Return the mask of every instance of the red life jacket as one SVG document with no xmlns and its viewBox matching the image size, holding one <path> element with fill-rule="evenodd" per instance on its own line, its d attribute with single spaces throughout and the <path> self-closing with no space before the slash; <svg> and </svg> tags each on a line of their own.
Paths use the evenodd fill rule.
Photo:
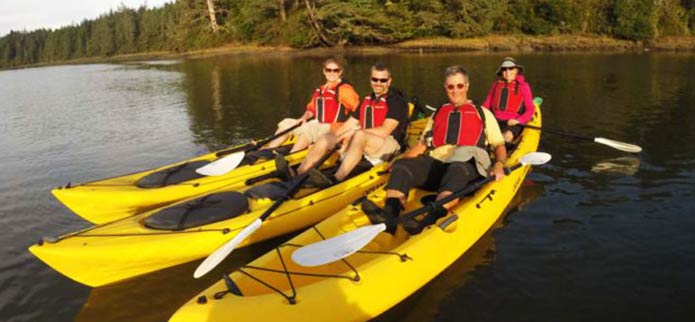
<svg viewBox="0 0 695 322">
<path fill-rule="evenodd" d="M 468 102 L 461 106 L 455 107 L 450 103 L 443 105 L 438 109 L 433 117 L 432 138 L 432 144 L 434 148 L 448 144 L 453 144 L 457 146 L 477 146 L 485 149 L 484 125 L 485 121 L 481 109 L 470 102 Z"/>
<path fill-rule="evenodd" d="M 350 83 L 345 82 L 341 82 L 333 89 L 328 89 L 324 90 L 320 87 L 316 89 L 312 98 L 313 99 L 316 112 L 316 119 L 321 123 L 331 123 L 342 122 L 347 119 L 347 115 L 343 106 L 339 101 L 339 89 L 342 85 Z"/>
<path fill-rule="evenodd" d="M 386 95 L 379 97 L 375 97 L 373 93 L 364 99 L 360 105 L 359 118 L 361 128 L 366 129 L 377 127 L 381 126 L 386 118 L 388 111 L 387 100 Z"/>
<path fill-rule="evenodd" d="M 508 112 L 515 113 L 519 115 L 523 114 L 525 110 L 524 101 L 520 91 L 519 90 L 519 82 L 515 81 L 508 83 L 503 80 L 498 80 L 495 85 L 491 107 L 493 112 L 498 110 Z"/>
</svg>

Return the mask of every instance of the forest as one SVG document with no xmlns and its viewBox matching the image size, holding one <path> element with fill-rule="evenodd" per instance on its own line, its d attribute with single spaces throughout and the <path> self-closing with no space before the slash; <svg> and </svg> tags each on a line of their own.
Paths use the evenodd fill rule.
<svg viewBox="0 0 695 322">
<path fill-rule="evenodd" d="M 413 39 L 444 37 L 455 39 L 472 38 L 498 34 L 505 35 L 598 35 L 621 39 L 645 42 L 664 36 L 690 36 L 695 34 L 695 0 L 377 0 L 178 0 L 156 8 L 129 8 L 122 6 L 94 19 L 52 30 L 12 31 L 0 39 L 0 69 L 43 63 L 57 63 L 77 59 L 163 51 L 172 52 L 184 52 L 230 44 L 249 44 L 265 46 L 287 46 L 302 48 L 362 45 L 386 45 Z"/>
</svg>

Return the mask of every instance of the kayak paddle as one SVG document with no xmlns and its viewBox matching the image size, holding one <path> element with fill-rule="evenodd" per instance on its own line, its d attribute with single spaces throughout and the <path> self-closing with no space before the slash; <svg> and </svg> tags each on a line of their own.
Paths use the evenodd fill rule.
<svg viewBox="0 0 695 322">
<path fill-rule="evenodd" d="M 303 124 L 300 122 L 291 127 L 259 141 L 250 143 L 243 146 L 227 150 L 217 152 L 217 156 L 227 155 L 195 170 L 199 174 L 209 176 L 218 176 L 223 175 L 233 170 L 241 163 L 245 156 L 245 153 L 257 150 L 264 145 L 273 140 L 290 132 Z"/>
<path fill-rule="evenodd" d="M 333 262 L 346 257 L 356 252 L 361 249 L 387 228 L 387 223 L 380 223 L 359 228 L 338 236 L 323 240 L 297 249 L 291 256 L 294 262 L 300 265 L 310 267 L 317 266 Z M 397 218 L 390 219 L 388 223 L 393 223 L 393 221 L 402 221 L 410 219 L 420 214 L 428 212 L 449 202 L 460 197 L 475 191 L 484 185 L 494 180 L 495 175 L 489 175 L 487 178 L 458 191 L 451 195 L 412 211 Z M 551 159 L 551 155 L 543 152 L 533 152 L 525 155 L 520 158 L 519 163 L 504 171 L 509 173 L 525 165 L 541 165 L 546 163 Z"/>
<path fill-rule="evenodd" d="M 593 141 L 597 143 L 606 145 L 615 149 L 627 152 L 634 153 L 638 153 L 642 151 L 641 147 L 636 145 L 610 139 L 599 137 L 594 137 L 594 138 L 561 131 L 544 127 L 543 128 L 535 126 L 529 125 L 519 125 L 531 129 L 545 131 L 543 132 L 564 136 L 571 137 L 576 139 Z"/>
<path fill-rule="evenodd" d="M 194 277 L 198 278 L 204 275 L 214 268 L 225 258 L 243 241 L 260 227 L 263 221 L 267 218 L 287 200 L 289 200 L 293 195 L 309 177 L 309 173 L 306 172 L 293 180 L 292 184 L 287 190 L 286 194 L 281 198 L 275 201 L 262 215 L 247 226 L 228 242 L 221 246 L 205 259 L 197 268 L 194 273 Z M 318 167 L 322 164 L 334 153 L 341 147 L 337 145 L 319 160 L 314 167 Z"/>
</svg>

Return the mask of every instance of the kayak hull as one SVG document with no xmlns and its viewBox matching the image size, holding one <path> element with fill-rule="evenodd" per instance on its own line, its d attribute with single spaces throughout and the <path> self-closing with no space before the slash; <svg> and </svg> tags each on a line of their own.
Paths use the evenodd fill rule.
<svg viewBox="0 0 695 322">
<path fill-rule="evenodd" d="M 252 165 L 241 166 L 226 174 L 219 176 L 207 176 L 179 183 L 157 188 L 143 188 L 136 186 L 139 180 L 153 173 L 187 163 L 202 161 L 213 161 L 218 159 L 216 151 L 192 159 L 132 174 L 74 185 L 68 185 L 56 188 L 51 191 L 55 198 L 80 217 L 94 224 L 102 224 L 121 219 L 138 214 L 196 196 L 201 196 L 220 189 L 237 190 L 249 188 L 244 182 L 249 179 L 274 172 L 275 168 L 274 160 L 260 161 Z M 412 122 L 408 131 L 408 139 L 411 143 L 418 138 L 425 124 L 425 118 Z M 292 165 L 300 163 L 306 155 L 307 151 L 303 150 L 286 156 L 288 163 Z"/>
<path fill-rule="evenodd" d="M 146 219 L 156 213 L 159 209 L 90 228 L 80 232 L 59 237 L 57 242 L 45 242 L 31 246 L 29 251 L 60 273 L 80 283 L 94 287 L 101 286 L 180 264 L 204 258 L 228 241 L 249 224 L 258 218 L 274 202 L 266 198 L 249 202 L 251 211 L 234 218 L 179 231 L 151 229 L 144 224 Z M 262 227 L 238 246 L 243 247 L 304 228 L 319 221 L 343 208 L 346 204 L 385 184 L 386 176 L 378 173 L 386 169 L 384 164 L 332 187 L 314 192 L 309 189 L 300 190 L 309 195 L 286 201 L 269 217 L 263 223 Z M 188 199 L 174 205 L 186 203 Z"/>
<path fill-rule="evenodd" d="M 242 189 L 246 187 L 245 180 L 275 171 L 275 165 L 273 160 L 259 162 L 255 164 L 242 166 L 224 175 L 218 176 L 209 176 L 157 188 L 142 188 L 135 185 L 139 180 L 150 174 L 188 162 L 205 161 L 215 161 L 215 152 L 174 164 L 123 176 L 70 186 L 59 187 L 52 190 L 53 196 L 73 212 L 84 219 L 95 224 L 101 224 L 124 218 L 185 199 L 206 194 L 212 191 L 222 188 Z M 287 156 L 288 163 L 295 164 L 301 161 L 306 154 L 306 150 Z"/>
<path fill-rule="evenodd" d="M 362 250 L 340 261 L 315 267 L 303 267 L 291 261 L 291 254 L 300 245 L 306 245 L 371 224 L 359 205 L 349 206 L 275 249 L 229 275 L 242 295 L 230 294 L 225 281 L 220 281 L 187 302 L 169 320 L 174 322 L 193 321 L 226 321 L 233 317 L 238 320 L 264 320 L 305 321 L 308 317 L 317 321 L 365 321 L 378 316 L 424 286 L 460 257 L 498 221 L 522 184 L 531 166 L 524 166 L 500 180 L 486 185 L 472 195 L 462 199 L 447 216 L 417 235 L 411 237 L 399 226 L 395 235 L 381 233 Z M 515 164 L 522 155 L 537 150 L 540 137 L 540 131 L 525 129 L 516 151 L 508 158 L 507 167 Z M 415 189 L 409 195 L 405 212 L 421 207 L 423 197 L 432 196 L 431 192 Z M 385 192 L 381 189 L 368 195 L 369 200 L 383 207 Z M 541 126 L 541 117 L 539 109 L 531 124 Z M 275 292 L 267 284 L 284 293 Z"/>
</svg>

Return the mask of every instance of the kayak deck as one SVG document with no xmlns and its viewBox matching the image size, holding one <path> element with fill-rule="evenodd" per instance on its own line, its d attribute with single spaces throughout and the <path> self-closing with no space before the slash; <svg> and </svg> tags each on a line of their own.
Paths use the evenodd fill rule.
<svg viewBox="0 0 695 322">
<path fill-rule="evenodd" d="M 264 320 L 303 321 L 310 316 L 312 320 L 361 321 L 374 318 L 422 287 L 467 251 L 501 217 L 522 183 L 531 166 L 523 166 L 501 180 L 487 184 L 473 194 L 464 198 L 443 218 L 417 235 L 410 236 L 399 226 L 395 235 L 381 233 L 363 249 L 337 262 L 315 267 L 302 267 L 291 261 L 291 254 L 299 247 L 341 234 L 371 224 L 359 205 L 351 205 L 247 265 L 231 273 L 228 281 L 221 280 L 188 302 L 177 311 L 170 321 L 225 321 L 231 316 L 240 320 Z M 540 137 L 539 131 L 525 129 L 516 150 L 507 160 L 507 167 L 516 164 L 522 155 L 537 150 Z M 404 212 L 422 207 L 422 198 L 434 193 L 415 189 L 409 195 Z M 381 189 L 368 195 L 369 200 L 382 207 L 386 192 Z M 531 124 L 541 126 L 540 109 Z M 230 280 L 235 285 L 230 292 Z"/>
</svg>

